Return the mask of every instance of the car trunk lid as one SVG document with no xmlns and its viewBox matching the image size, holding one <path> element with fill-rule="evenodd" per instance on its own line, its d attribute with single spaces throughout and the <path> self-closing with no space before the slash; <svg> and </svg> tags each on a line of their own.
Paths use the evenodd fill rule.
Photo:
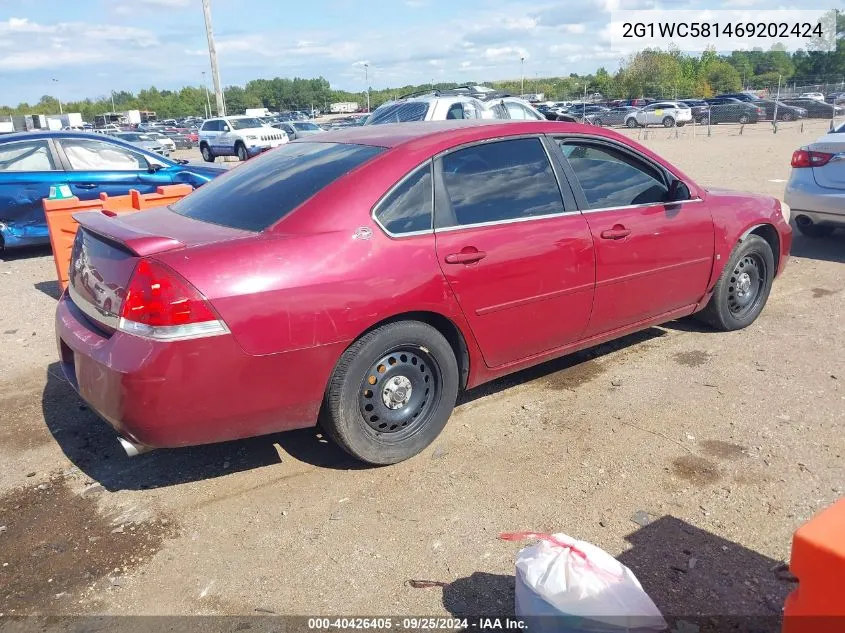
<svg viewBox="0 0 845 633">
<path fill-rule="evenodd" d="M 136 266 L 141 258 L 179 249 L 241 237 L 252 233 L 190 219 L 163 208 L 118 216 L 106 211 L 94 211 L 75 214 L 74 218 L 80 225 L 73 247 L 69 275 L 68 292 L 74 303 L 95 325 L 109 332 L 116 330 L 127 288 Z"/>
<path fill-rule="evenodd" d="M 808 149 L 813 152 L 832 154 L 832 156 L 824 165 L 812 167 L 813 176 L 817 184 L 821 187 L 835 189 L 845 189 L 845 134 L 837 133 L 832 133 L 824 136 L 809 145 Z"/>
</svg>

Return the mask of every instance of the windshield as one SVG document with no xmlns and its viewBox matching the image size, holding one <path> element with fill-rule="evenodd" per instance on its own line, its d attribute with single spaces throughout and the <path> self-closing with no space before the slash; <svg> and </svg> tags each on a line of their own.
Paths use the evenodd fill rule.
<svg viewBox="0 0 845 633">
<path fill-rule="evenodd" d="M 227 174 L 208 183 L 172 205 L 171 210 L 184 216 L 211 223 L 244 230 L 260 231 L 272 225 L 322 189 L 341 177 L 384 151 L 384 147 L 331 143 L 298 143 L 285 145 L 241 165 Z"/>
<path fill-rule="evenodd" d="M 131 142 L 136 142 L 144 140 L 152 140 L 145 135 L 137 134 L 133 134 L 123 134 L 117 135 L 120 139 Z"/>
<path fill-rule="evenodd" d="M 308 122 L 298 122 L 292 124 L 297 130 L 304 131 L 321 131 L 321 128 L 315 124 Z"/>
<path fill-rule="evenodd" d="M 427 102 L 414 101 L 410 102 L 393 102 L 384 104 L 371 113 L 366 122 L 366 125 L 418 121 L 424 121 L 429 107 Z"/>
<path fill-rule="evenodd" d="M 249 129 L 252 128 L 259 128 L 263 126 L 262 122 L 256 118 L 240 118 L 238 119 L 230 119 L 229 122 L 230 127 L 235 130 Z"/>
</svg>

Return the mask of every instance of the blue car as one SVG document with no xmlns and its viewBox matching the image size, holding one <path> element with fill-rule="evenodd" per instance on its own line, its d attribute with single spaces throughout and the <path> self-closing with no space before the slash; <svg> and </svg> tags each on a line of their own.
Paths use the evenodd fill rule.
<svg viewBox="0 0 845 633">
<path fill-rule="evenodd" d="M 83 200 L 98 198 L 102 192 L 111 196 L 126 195 L 131 188 L 149 194 L 162 185 L 186 183 L 197 187 L 226 172 L 223 167 L 190 165 L 185 161 L 174 161 L 109 136 L 76 132 L 45 132 L 16 133 L 0 136 L 0 249 L 49 244 L 49 237 L 42 202 L 50 193 L 51 186 L 68 185 L 72 194 Z"/>
</svg>

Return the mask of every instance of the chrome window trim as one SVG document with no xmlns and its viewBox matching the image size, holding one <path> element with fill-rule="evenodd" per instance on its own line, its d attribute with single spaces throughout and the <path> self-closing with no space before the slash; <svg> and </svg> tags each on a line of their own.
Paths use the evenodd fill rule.
<svg viewBox="0 0 845 633">
<path fill-rule="evenodd" d="M 693 199 L 671 202 L 653 202 L 634 205 L 627 205 L 612 207 L 604 207 L 593 209 L 587 209 L 580 211 L 584 214 L 589 214 L 610 211 L 616 211 L 629 209 L 633 209 L 657 206 L 674 206 L 692 203 L 703 202 L 703 198 L 691 198 Z"/>
<path fill-rule="evenodd" d="M 541 220 L 555 218 L 559 218 L 564 216 L 573 215 L 579 211 L 562 213 L 547 214 L 536 216 L 524 217 L 478 223 L 440 228 L 434 230 L 435 233 L 456 231 L 466 229 L 493 226 L 498 225 L 524 222 L 536 220 Z"/>
<path fill-rule="evenodd" d="M 72 283 L 68 283 L 68 293 L 73 303 L 81 312 L 94 321 L 116 330 L 119 324 L 119 317 L 102 309 L 86 300 L 81 296 Z"/>
<path fill-rule="evenodd" d="M 7 174 L 47 173 L 63 172 L 64 170 L 56 165 L 56 156 L 53 148 L 50 143 L 51 138 L 41 138 L 39 139 L 22 139 L 0 143 L 0 147 L 4 147 L 22 144 L 34 144 L 43 143 L 47 150 L 49 159 L 54 164 L 52 169 L 46 170 L 4 170 L 0 169 L 0 173 Z M 0 140 L 3 138 L 0 135 Z"/>
<path fill-rule="evenodd" d="M 433 159 L 429 158 L 412 169 L 401 178 L 384 194 L 379 199 L 373 206 L 371 210 L 370 217 L 383 232 L 389 237 L 393 239 L 398 239 L 422 235 L 426 235 L 434 233 L 434 204 L 435 188 L 433 168 Z M 386 228 L 377 217 L 377 212 L 384 201 L 409 178 L 411 177 L 427 163 L 431 179 L 431 196 L 430 222 L 431 229 L 401 233 L 393 233 Z"/>
</svg>

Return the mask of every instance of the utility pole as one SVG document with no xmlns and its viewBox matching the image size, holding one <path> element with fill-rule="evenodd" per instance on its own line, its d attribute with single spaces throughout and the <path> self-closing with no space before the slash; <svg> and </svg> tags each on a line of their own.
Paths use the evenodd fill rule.
<svg viewBox="0 0 845 633">
<path fill-rule="evenodd" d="M 116 111 L 115 103 L 114 98 L 114 92 L 112 89 L 110 94 L 111 98 L 112 108 L 112 113 L 115 113 Z"/>
<path fill-rule="evenodd" d="M 60 115 L 64 113 L 63 112 L 61 100 L 58 96 L 57 99 L 59 105 Z M 52 82 L 59 84 L 57 83 L 59 83 L 58 79 L 54 78 L 52 78 Z"/>
<path fill-rule="evenodd" d="M 211 118 L 212 112 L 210 101 L 210 96 L 207 84 L 206 77 L 206 72 L 202 70 L 203 86 L 205 90 L 207 107 L 207 114 L 206 118 Z"/>
<path fill-rule="evenodd" d="M 220 80 L 218 63 L 212 27 L 210 7 L 209 0 L 202 0 L 206 29 L 211 67 L 212 77 L 216 99 L 217 110 L 218 116 L 225 116 L 225 107 Z"/>
<path fill-rule="evenodd" d="M 521 92 L 520 96 L 522 97 L 525 93 L 524 88 L 524 56 L 522 56 L 521 58 L 520 56 L 521 66 Z"/>
<path fill-rule="evenodd" d="M 367 104 L 367 113 L 371 112 L 370 111 L 370 89 L 368 79 L 368 63 L 364 63 L 365 73 L 366 94 Z"/>
</svg>

